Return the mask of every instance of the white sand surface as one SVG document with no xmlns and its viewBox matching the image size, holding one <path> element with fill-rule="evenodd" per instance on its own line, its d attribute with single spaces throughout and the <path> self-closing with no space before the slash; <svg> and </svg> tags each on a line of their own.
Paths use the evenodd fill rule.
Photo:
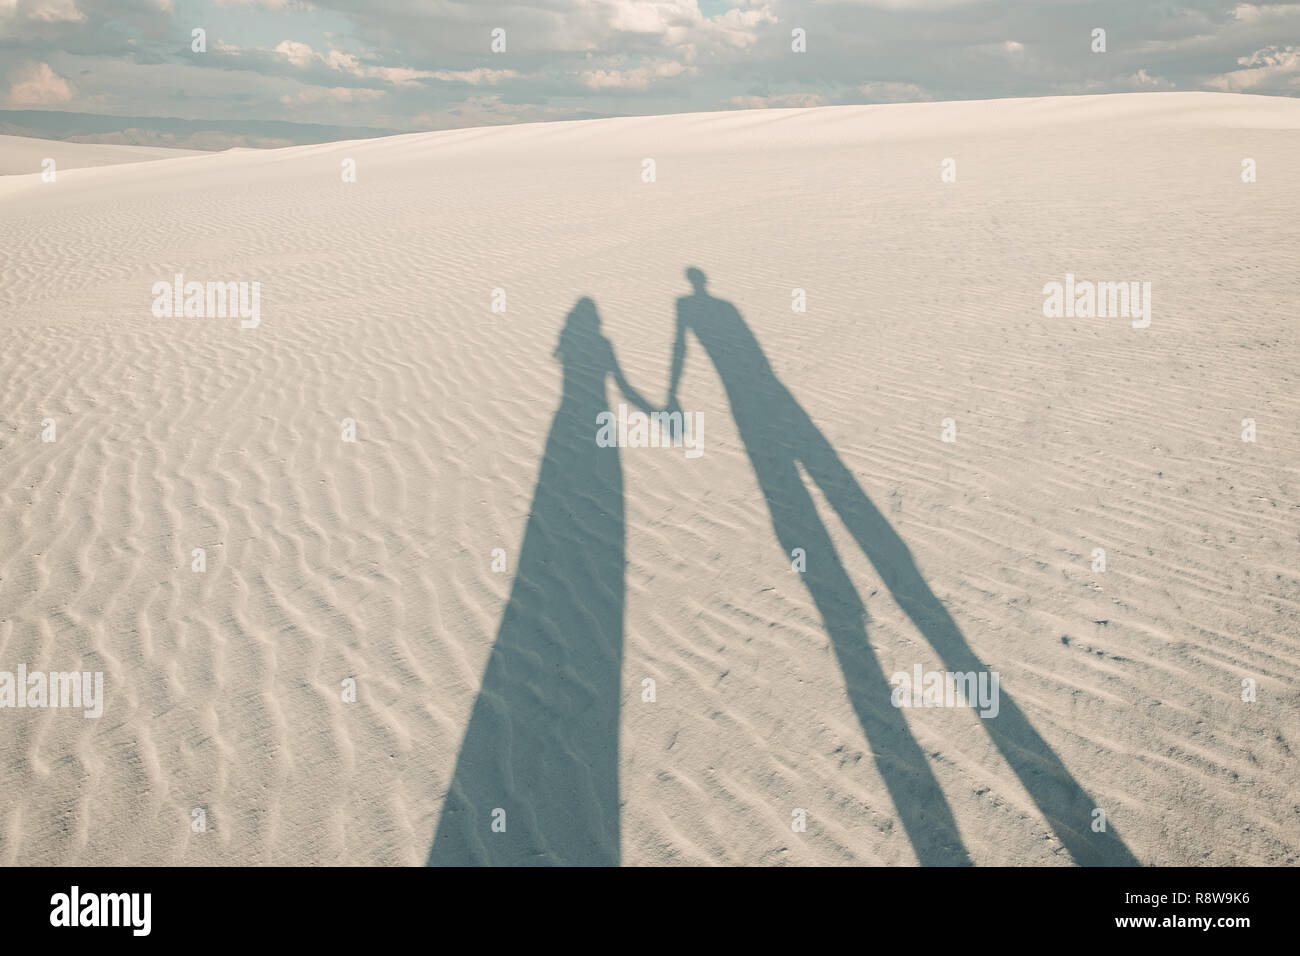
<svg viewBox="0 0 1300 956">
<path fill-rule="evenodd" d="M 200 151 L 172 148 L 66 142 L 5 135 L 0 135 L 0 175 L 19 175 L 42 171 L 48 167 L 44 164 L 47 159 L 53 159 L 56 182 L 58 170 L 132 163 L 204 154 Z"/>
<path fill-rule="evenodd" d="M 1300 100 L 1219 94 L 1164 93 L 698 114 L 485 128 L 84 168 L 0 179 L 0 670 L 103 671 L 104 714 L 0 708 L 0 864 L 565 862 L 645 864 L 1294 864 L 1300 854 L 1300 371 Z M 621 403 L 609 355 L 652 403 L 664 402 L 685 268 L 704 270 L 710 299 L 694 298 L 679 403 L 705 419 L 701 457 L 672 448 L 595 449 L 594 411 Z M 998 672 L 1001 711 L 891 707 L 889 675 L 922 670 Z M 1045 282 L 1150 281 L 1152 322 L 1043 316 Z M 186 280 L 260 283 L 260 325 L 229 317 L 155 317 L 153 284 Z M 0 137 L 0 172 L 22 167 L 44 147 Z M 584 296 L 593 301 L 608 348 L 580 314 L 556 356 L 566 318 Z"/>
</svg>

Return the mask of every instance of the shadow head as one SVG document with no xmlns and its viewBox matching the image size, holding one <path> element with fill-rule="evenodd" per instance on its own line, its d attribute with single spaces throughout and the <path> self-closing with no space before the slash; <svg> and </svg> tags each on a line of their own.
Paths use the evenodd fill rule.
<svg viewBox="0 0 1300 956">
<path fill-rule="evenodd" d="M 707 295 L 706 289 L 707 279 L 703 271 L 695 267 L 688 267 L 685 272 L 686 277 L 693 287 L 697 295 Z"/>
<path fill-rule="evenodd" d="M 562 359 L 567 355 L 575 357 L 581 352 L 584 346 L 590 348 L 592 343 L 601 338 L 600 319 L 593 299 L 584 296 L 578 300 L 567 316 L 553 355 Z"/>
</svg>

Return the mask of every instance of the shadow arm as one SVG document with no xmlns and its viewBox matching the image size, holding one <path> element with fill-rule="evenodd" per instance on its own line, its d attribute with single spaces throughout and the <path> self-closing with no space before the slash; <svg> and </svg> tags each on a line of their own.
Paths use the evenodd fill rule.
<svg viewBox="0 0 1300 956">
<path fill-rule="evenodd" d="M 631 402 L 647 414 L 651 414 L 655 410 L 644 396 L 636 389 L 630 383 L 626 378 L 611 348 L 611 371 L 616 383 L 624 396 Z"/>
<path fill-rule="evenodd" d="M 655 410 L 648 400 L 625 379 L 620 370 L 616 368 L 614 373 L 617 384 L 625 397 L 646 414 L 652 414 Z"/>
</svg>

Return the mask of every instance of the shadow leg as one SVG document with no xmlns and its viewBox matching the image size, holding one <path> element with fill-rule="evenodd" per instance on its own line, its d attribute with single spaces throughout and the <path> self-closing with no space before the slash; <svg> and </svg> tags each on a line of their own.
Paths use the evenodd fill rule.
<svg viewBox="0 0 1300 956">
<path fill-rule="evenodd" d="M 949 613 L 927 585 L 908 548 L 864 492 L 816 426 L 807 421 L 808 440 L 799 446 L 809 450 L 804 464 L 886 584 L 896 601 L 925 637 L 950 672 L 985 671 Z M 1138 863 L 1113 827 L 1102 833 L 1091 832 L 1092 812 L 1096 804 L 1003 688 L 998 716 L 982 721 L 988 733 L 1062 843 L 1080 865 L 1132 866 Z"/>
<path fill-rule="evenodd" d="M 806 550 L 808 565 L 803 578 L 828 630 L 851 702 L 866 735 L 872 754 L 919 861 L 924 865 L 971 865 L 949 806 L 926 758 L 900 711 L 890 703 L 891 687 L 867 640 L 865 610 L 793 462 L 754 462 L 771 514 L 776 535 L 787 554 L 796 547 Z"/>
</svg>

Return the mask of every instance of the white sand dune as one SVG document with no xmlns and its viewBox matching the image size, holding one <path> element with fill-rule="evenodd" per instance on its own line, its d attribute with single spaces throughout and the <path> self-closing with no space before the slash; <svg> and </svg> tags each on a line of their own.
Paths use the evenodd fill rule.
<svg viewBox="0 0 1300 956">
<path fill-rule="evenodd" d="M 203 155 L 201 151 L 173 148 L 79 143 L 0 135 L 0 175 L 21 175 L 44 170 L 44 160 L 53 159 L 57 182 L 57 171 L 67 169 L 104 166 Z"/>
<path fill-rule="evenodd" d="M 1191 93 L 713 113 L 475 129 L 84 168 L 0 179 L 0 670 L 104 671 L 104 717 L 47 709 L 0 709 L 0 864 L 569 862 L 781 864 L 1294 864 L 1300 851 L 1300 615 L 1300 331 L 1300 101 Z M 667 447 L 595 451 L 593 411 L 619 404 L 608 352 L 580 313 L 557 357 L 565 317 L 589 296 L 630 385 L 663 402 L 687 266 L 708 275 L 702 334 L 689 337 L 679 401 L 706 419 L 701 458 Z M 1001 711 L 891 707 L 888 675 L 987 667 L 1001 676 Z M 1068 274 L 1094 281 L 1150 281 L 1153 321 L 1044 317 L 1043 286 Z M 179 272 L 191 281 L 260 282 L 260 326 L 243 329 L 237 317 L 155 318 L 152 287 Z M 41 148 L 0 137 L 0 172 L 25 167 Z M 791 545 L 806 547 L 807 572 L 791 570 Z M 507 833 L 490 832 L 493 808 L 506 809 Z M 206 548 L 206 573 L 191 571 L 193 548 Z"/>
</svg>

